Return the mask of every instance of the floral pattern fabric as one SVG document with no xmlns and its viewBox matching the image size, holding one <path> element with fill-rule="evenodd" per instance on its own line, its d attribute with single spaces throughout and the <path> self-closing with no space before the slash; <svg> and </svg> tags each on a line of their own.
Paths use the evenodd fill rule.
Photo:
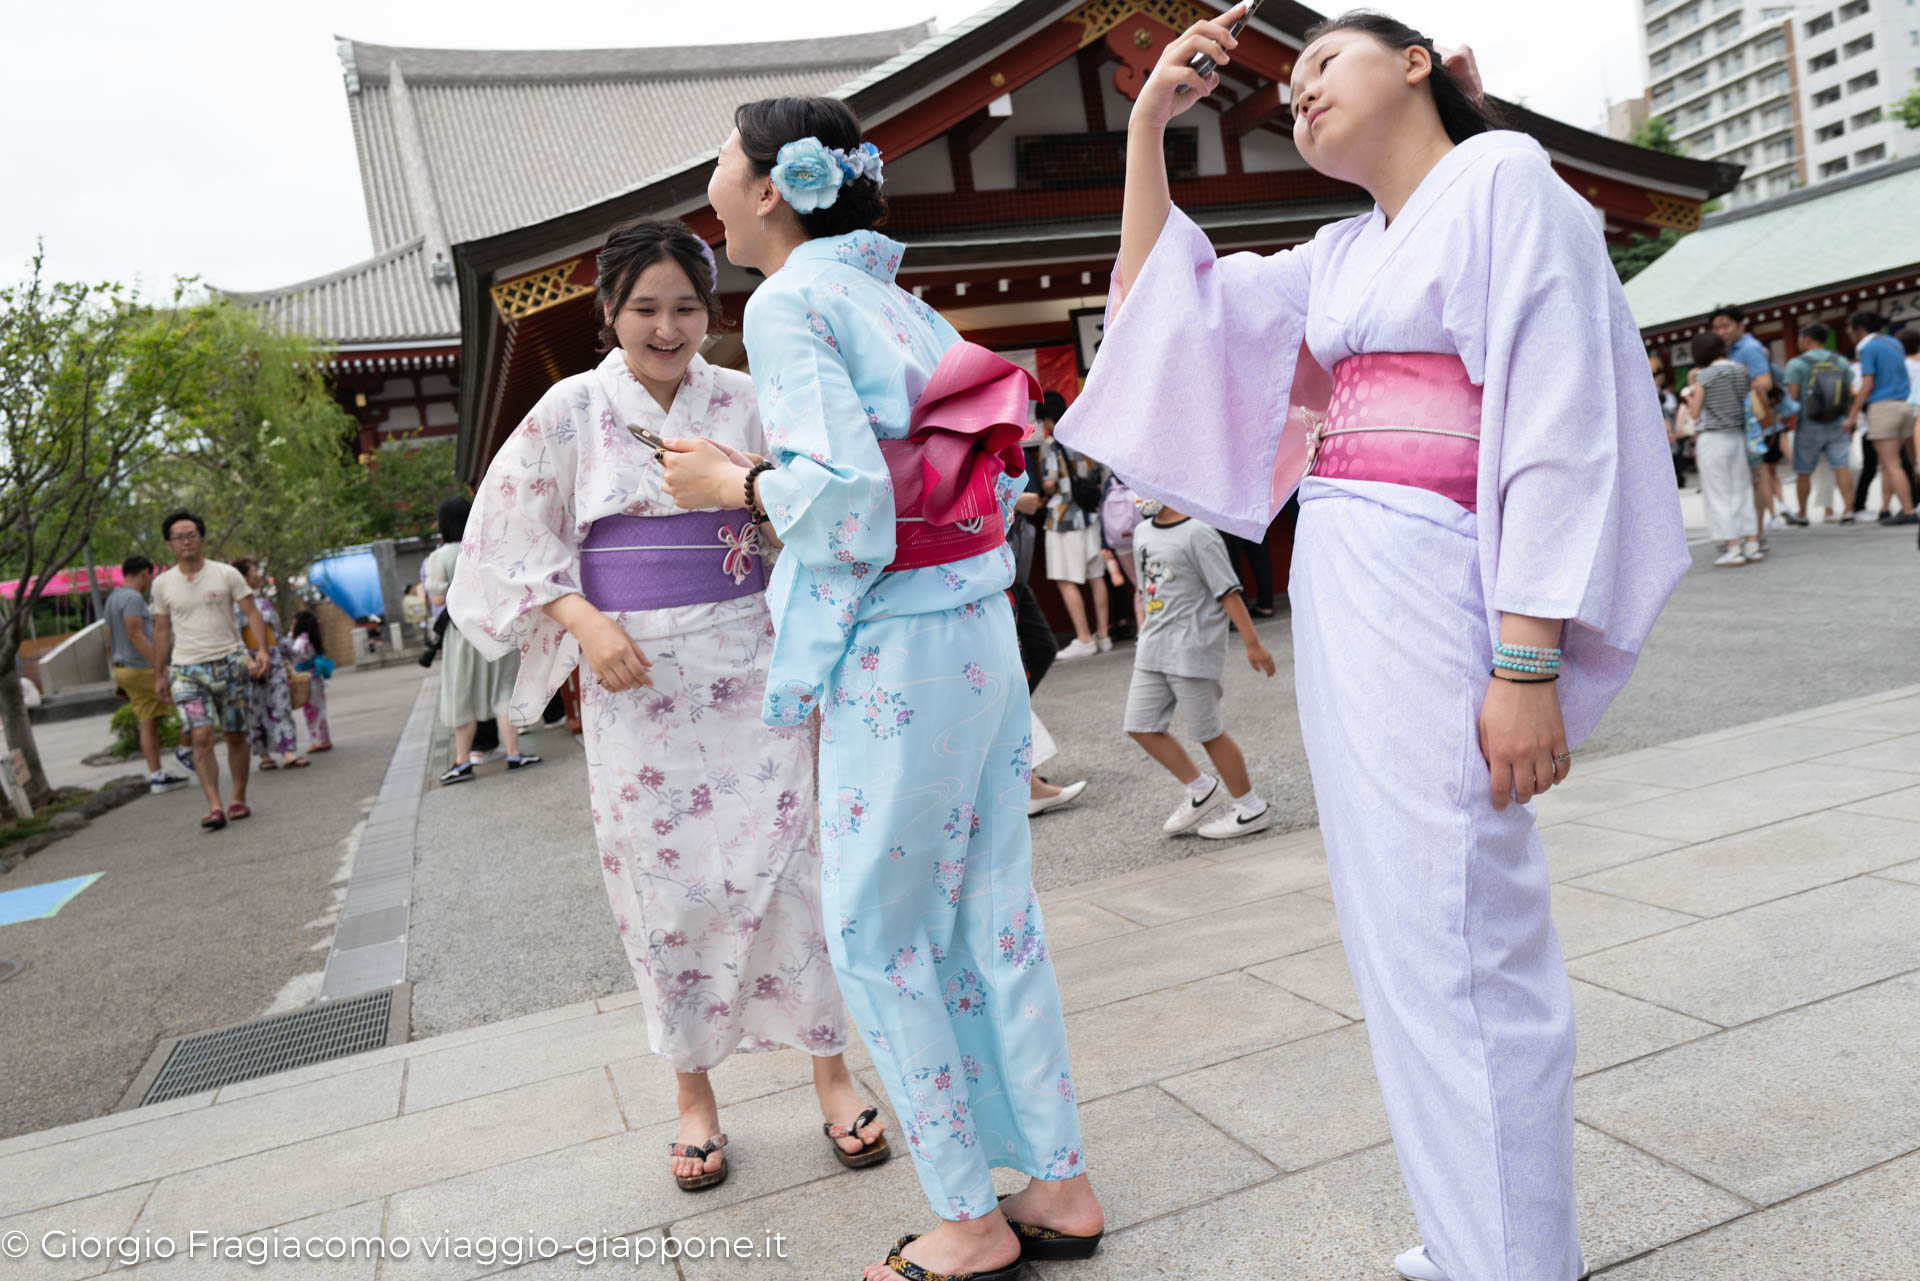
<svg viewBox="0 0 1920 1281">
<path fill-rule="evenodd" d="M 822 931 L 811 730 L 763 725 L 759 714 L 773 643 L 764 596 L 614 615 L 652 661 L 653 686 L 611 693 L 581 666 L 582 713 L 596 849 L 615 924 L 634 971 L 654 1050 L 681 1072 L 706 1071 L 732 1052 L 796 1047 L 821 1056 L 845 1047 L 844 1014 Z M 447 601 L 454 625 L 486 657 L 521 653 L 513 706 L 516 721 L 534 718 L 580 660 L 578 643 L 540 607 L 578 589 L 578 548 L 594 521 L 608 515 L 670 515 L 679 510 L 661 488 L 661 472 L 628 423 L 668 436 L 706 436 L 747 453 L 764 450 L 749 379 L 695 359 L 667 412 L 636 382 L 617 349 L 597 369 L 556 383 L 501 448 L 476 497 Z"/>
<path fill-rule="evenodd" d="M 248 731 L 250 748 L 255 755 L 263 757 L 292 755 L 298 752 L 298 741 L 291 700 L 290 673 L 294 659 L 274 606 L 264 594 L 255 592 L 254 597 L 263 619 L 275 638 L 268 650 L 269 665 L 265 676 L 248 679 Z M 246 634 L 244 617 L 236 610 L 236 625 Z"/>
<path fill-rule="evenodd" d="M 903 247 L 871 231 L 806 242 L 756 291 L 746 311 L 746 338 L 770 447 L 780 466 L 761 480 L 760 495 L 786 546 L 768 591 L 777 635 L 764 712 L 771 724 L 799 725 L 818 711 L 822 905 L 834 970 L 888 1092 L 931 1207 L 946 1219 L 973 1219 L 996 1208 L 991 1168 L 1006 1165 L 1043 1179 L 1069 1178 L 1085 1170 L 1059 997 L 1032 883 L 1027 808 L 1032 722 L 1007 593 L 1015 567 L 1007 544 L 957 563 L 886 573 L 895 551 L 893 493 L 878 441 L 906 435 L 913 404 L 957 334 L 929 308 L 893 283 Z M 1003 476 L 998 491 L 1006 520 L 1023 482 Z"/>
</svg>

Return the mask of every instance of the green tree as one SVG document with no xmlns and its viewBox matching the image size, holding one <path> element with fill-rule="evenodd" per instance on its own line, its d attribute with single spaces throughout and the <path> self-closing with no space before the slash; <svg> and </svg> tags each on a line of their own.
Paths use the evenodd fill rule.
<svg viewBox="0 0 1920 1281">
<path fill-rule="evenodd" d="M 46 281 L 43 249 L 36 247 L 27 279 L 0 289 L 0 568 L 22 582 L 14 597 L 0 600 L 0 710 L 8 746 L 21 752 L 27 765 L 27 799 L 38 809 L 51 796 L 19 688 L 18 654 L 28 619 L 51 577 L 77 562 L 102 512 L 154 455 L 164 435 L 165 408 L 196 375 L 196 353 L 179 345 L 178 309 L 156 313 L 115 285 Z"/>
<path fill-rule="evenodd" d="M 1915 89 L 1904 98 L 1893 104 L 1891 113 L 1906 127 L 1912 129 L 1920 129 L 1920 89 Z"/>
<path fill-rule="evenodd" d="M 1671 124 L 1668 118 L 1663 116 L 1650 116 L 1630 133 L 1628 141 L 1634 145 L 1671 155 L 1683 154 L 1680 146 L 1673 136 Z"/>
<path fill-rule="evenodd" d="M 116 512 L 111 536 L 102 541 L 132 550 L 157 545 L 159 517 L 176 506 L 192 509 L 207 522 L 207 556 L 223 561 L 249 555 L 263 562 L 279 581 L 282 618 L 293 604 L 289 575 L 301 572 L 322 552 L 358 539 L 366 510 L 355 490 L 365 479 L 353 456 L 356 423 L 337 403 L 326 385 L 324 353 L 309 339 L 277 329 L 259 312 L 217 298 L 155 315 L 153 325 L 167 327 L 189 358 L 192 372 L 168 403 L 160 448 L 145 464 Z"/>
<path fill-rule="evenodd" d="M 448 439 L 420 440 L 417 432 L 387 441 L 352 485 L 359 541 L 433 536 L 437 530 L 437 506 L 442 500 L 465 489 L 456 476 L 454 443 Z"/>
<path fill-rule="evenodd" d="M 1672 228 L 1663 228 L 1655 238 L 1640 234 L 1633 234 L 1626 245 L 1609 246 L 1609 255 L 1623 284 L 1651 264 L 1675 245 L 1684 234 Z"/>
</svg>

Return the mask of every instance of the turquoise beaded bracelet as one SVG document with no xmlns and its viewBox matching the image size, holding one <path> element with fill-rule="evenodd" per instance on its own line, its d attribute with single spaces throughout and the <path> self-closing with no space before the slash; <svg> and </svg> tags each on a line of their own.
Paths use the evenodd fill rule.
<svg viewBox="0 0 1920 1281">
<path fill-rule="evenodd" d="M 1497 641 L 1493 650 L 1503 656 L 1517 659 L 1558 663 L 1562 656 L 1562 649 L 1555 647 L 1537 647 L 1508 645 Z"/>
</svg>

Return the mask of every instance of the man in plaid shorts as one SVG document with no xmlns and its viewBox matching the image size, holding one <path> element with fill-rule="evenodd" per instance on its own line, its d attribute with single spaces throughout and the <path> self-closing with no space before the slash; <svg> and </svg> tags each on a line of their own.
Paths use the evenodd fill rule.
<svg viewBox="0 0 1920 1281">
<path fill-rule="evenodd" d="M 162 520 L 163 535 L 177 562 L 174 569 L 155 578 L 152 586 L 153 644 L 156 659 L 155 690 L 168 691 L 192 740 L 195 769 L 210 807 L 201 827 L 215 831 L 252 813 L 245 802 L 250 761 L 246 736 L 249 680 L 268 671 L 267 628 L 245 577 L 230 565 L 203 558 L 205 522 L 189 511 L 177 511 Z M 216 726 L 225 736 L 233 786 L 233 803 L 222 809 L 214 739 Z M 236 607 L 243 613 L 254 642 L 254 653 L 249 656 L 233 621 Z"/>
</svg>

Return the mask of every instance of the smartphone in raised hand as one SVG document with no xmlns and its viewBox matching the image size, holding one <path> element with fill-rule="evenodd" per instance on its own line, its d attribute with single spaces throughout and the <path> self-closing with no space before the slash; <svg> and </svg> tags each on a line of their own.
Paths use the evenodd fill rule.
<svg viewBox="0 0 1920 1281">
<path fill-rule="evenodd" d="M 1240 17 L 1229 26 L 1229 33 L 1237 38 L 1254 12 L 1260 7 L 1262 0 L 1243 0 Z M 1190 69 L 1203 78 L 1214 73 L 1217 69 L 1215 61 L 1205 53 L 1197 53 L 1189 62 Z M 1189 86 L 1183 84 L 1175 87 L 1175 96 L 1182 96 L 1190 92 Z"/>
</svg>

